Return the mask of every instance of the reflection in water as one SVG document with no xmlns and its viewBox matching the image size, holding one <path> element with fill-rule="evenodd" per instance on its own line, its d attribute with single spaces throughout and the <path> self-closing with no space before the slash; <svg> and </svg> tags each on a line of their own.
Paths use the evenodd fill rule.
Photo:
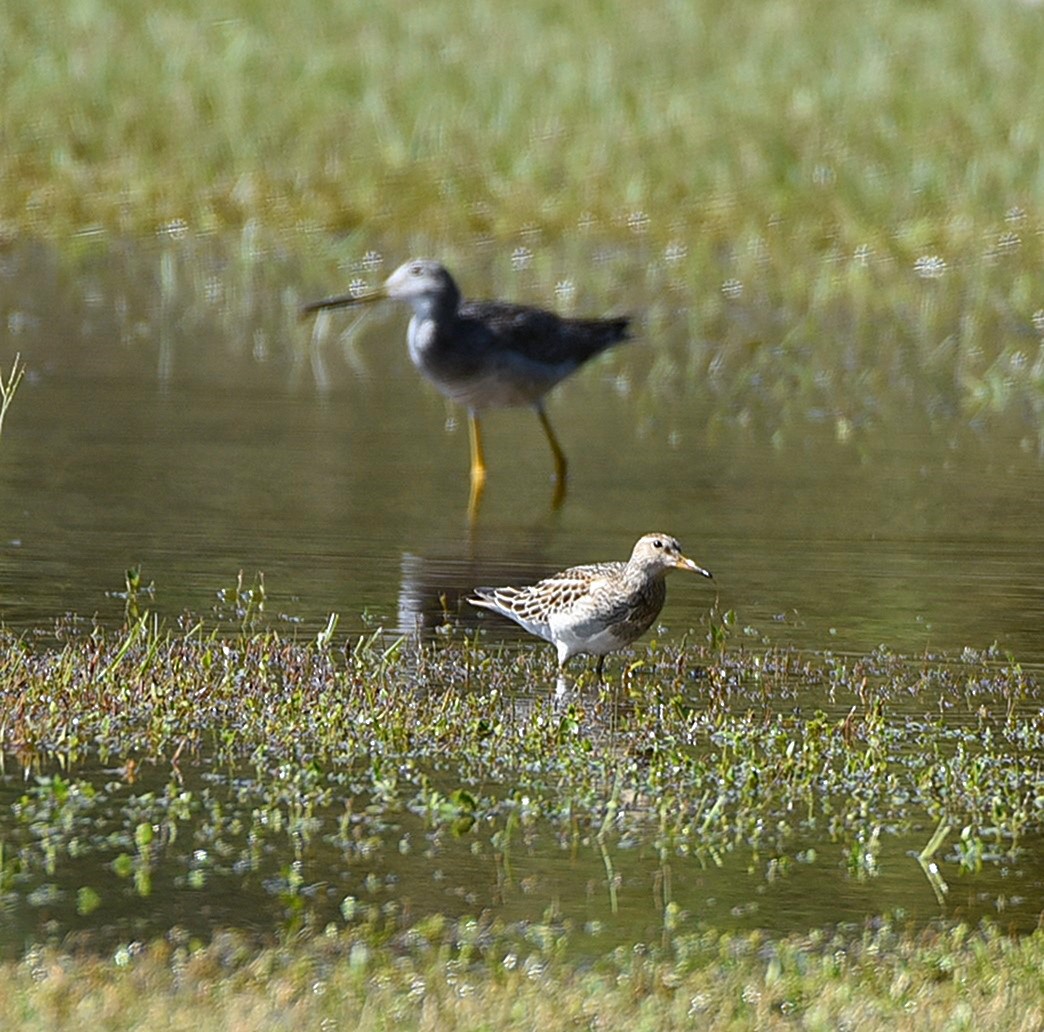
<svg viewBox="0 0 1044 1032">
<path fill-rule="evenodd" d="M 550 396 L 562 449 L 573 456 L 569 498 L 550 514 L 546 447 L 527 412 L 505 410 L 487 428 L 489 453 L 506 457 L 491 467 L 480 521 L 470 532 L 462 525 L 464 426 L 409 365 L 398 313 L 377 314 L 336 347 L 298 323 L 295 287 L 308 278 L 285 257 L 245 263 L 214 246 L 165 244 L 125 246 L 67 264 L 41 244 L 6 253 L 0 273 L 0 310 L 8 336 L 0 342 L 0 365 L 20 351 L 29 367 L 0 442 L 0 617 L 13 628 L 36 628 L 69 611 L 121 623 L 124 571 L 138 562 L 156 591 L 149 608 L 170 621 L 187 609 L 206 614 L 239 573 L 265 572 L 270 614 L 296 633 L 315 633 L 335 611 L 348 634 L 382 623 L 426 629 L 444 620 L 441 596 L 457 624 L 514 639 L 510 625 L 497 630 L 457 603 L 460 595 L 483 583 L 525 583 L 570 565 L 621 553 L 646 526 L 668 526 L 715 574 L 721 609 L 733 609 L 741 638 L 818 649 L 931 651 L 997 644 L 1025 663 L 1044 662 L 1044 474 L 1021 426 L 965 432 L 959 422 L 921 421 L 904 395 L 845 438 L 786 404 L 771 425 L 748 420 L 750 397 L 681 373 L 703 344 L 689 339 L 685 320 L 661 321 L 625 351 L 611 352 Z M 591 278 L 578 292 L 594 307 L 649 308 L 619 265 L 580 262 Z M 482 292 L 546 303 L 554 284 L 493 283 L 479 262 L 460 272 Z M 676 591 L 662 618 L 672 634 L 703 626 L 706 600 Z"/>
<path fill-rule="evenodd" d="M 493 554 L 479 548 L 468 557 L 424 557 L 408 552 L 401 556 L 396 628 L 399 633 L 424 637 L 453 628 L 458 625 L 478 625 L 479 616 L 465 601 L 479 584 L 519 575 L 520 568 L 529 570 L 527 578 L 535 580 L 547 573 L 547 566 L 525 558 L 529 550 L 519 549 L 512 553 Z M 530 548 L 537 549 L 536 545 L 531 542 Z"/>
<path fill-rule="evenodd" d="M 481 617 L 461 601 L 481 584 L 530 583 L 567 566 L 625 553 L 645 527 L 669 527 L 715 573 L 716 611 L 735 610 L 731 633 L 743 644 L 868 653 L 878 645 L 915 653 L 997 645 L 1026 665 L 1044 663 L 1044 476 L 1026 430 L 999 424 L 968 432 L 960 421 L 910 415 L 908 393 L 877 399 L 878 415 L 842 435 L 755 376 L 734 385 L 700 375 L 718 358 L 744 352 L 749 340 L 690 340 L 691 317 L 672 294 L 642 299 L 616 266 L 578 263 L 591 277 L 584 291 L 638 310 L 663 303 L 673 312 L 625 352 L 610 353 L 551 397 L 561 449 L 576 456 L 568 500 L 549 513 L 546 447 L 528 412 L 504 412 L 487 427 L 493 464 L 477 525 L 462 526 L 464 428 L 409 364 L 396 315 L 350 329 L 340 350 L 298 325 L 296 287 L 308 279 L 284 257 L 250 262 L 218 247 L 175 250 L 167 243 L 82 256 L 67 264 L 43 245 L 17 249 L 0 257 L 0 369 L 20 350 L 29 368 L 0 441 L 0 621 L 31 634 L 69 611 L 114 626 L 124 621 L 125 571 L 141 563 L 140 603 L 172 625 L 186 610 L 227 621 L 240 570 L 246 586 L 264 571 L 266 617 L 289 636 L 312 637 L 338 612 L 342 636 L 394 625 L 403 633 L 519 640 L 525 632 Z M 867 845 L 879 871 L 862 881 L 843 870 L 838 845 L 795 829 L 788 877 L 764 877 L 764 858 L 738 852 L 721 866 L 644 839 L 614 843 L 535 825 L 510 842 L 503 823 L 457 840 L 406 809 L 367 830 L 365 855 L 345 814 L 363 815 L 367 800 L 331 770 L 332 800 L 303 833 L 256 818 L 263 802 L 229 773 L 185 770 L 195 805 L 144 881 L 112 878 L 115 857 L 134 854 L 134 832 L 115 844 L 108 829 L 140 812 L 133 790 L 108 771 L 76 773 L 99 787 L 70 818 L 86 856 L 59 853 L 55 868 L 11 805 L 37 789 L 14 773 L 0 778 L 0 807 L 29 859 L 5 925 L 8 945 L 81 927 L 118 942 L 178 923 L 193 930 L 253 920 L 265 935 L 299 905 L 322 927 L 349 897 L 378 896 L 386 885 L 420 912 L 471 914 L 487 906 L 506 921 L 533 921 L 550 908 L 579 927 L 602 927 L 597 947 L 660 933 L 666 893 L 650 908 L 650 885 L 668 885 L 692 921 L 783 931 L 880 912 L 882 898 L 917 921 L 944 914 L 974 921 L 1007 900 L 1013 926 L 1032 927 L 1040 909 L 1039 836 L 1025 843 L 1027 863 L 965 879 L 942 857 L 950 892 L 943 907 L 911 854 L 923 849 L 934 824 Z M 552 656 L 528 644 L 489 668 L 509 719 L 584 736 L 595 748 L 648 699 L 615 675 L 608 703 L 592 696 L 587 675 L 556 680 Z M 707 633 L 707 594 L 672 590 L 657 637 Z M 826 704 L 802 681 L 764 692 L 766 724 L 792 707 Z M 165 792 L 169 771 L 138 787 L 148 806 L 181 805 L 179 791 Z M 545 304 L 551 286 L 511 282 L 489 291 Z M 94 914 L 79 915 L 76 900 L 86 886 L 102 901 Z M 705 684 L 695 675 L 682 706 L 698 706 Z M 306 891 L 290 880 L 288 863 L 299 864 Z M 467 279 L 486 276 L 476 260 Z"/>
<path fill-rule="evenodd" d="M 439 565 L 408 552 L 402 556 L 400 588 L 398 598 L 396 630 L 404 634 L 425 637 L 438 628 L 447 625 L 453 614 L 460 609 L 462 599 L 466 597 L 468 587 L 451 582 L 461 573 L 459 562 Z"/>
</svg>

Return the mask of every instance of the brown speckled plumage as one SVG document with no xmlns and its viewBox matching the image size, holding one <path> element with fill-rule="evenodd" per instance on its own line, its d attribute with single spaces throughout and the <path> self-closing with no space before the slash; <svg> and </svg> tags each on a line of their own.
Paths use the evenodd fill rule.
<svg viewBox="0 0 1044 1032">
<path fill-rule="evenodd" d="M 469 602 L 512 619 L 533 634 L 555 644 L 561 669 L 574 654 L 589 653 L 598 657 L 597 671 L 600 677 L 605 655 L 632 643 L 651 626 L 662 609 L 666 596 L 665 575 L 677 567 L 708 577 L 712 575 L 682 554 L 679 543 L 670 535 L 655 533 L 640 537 L 628 562 L 609 562 L 573 567 L 526 587 L 477 588 Z"/>
</svg>

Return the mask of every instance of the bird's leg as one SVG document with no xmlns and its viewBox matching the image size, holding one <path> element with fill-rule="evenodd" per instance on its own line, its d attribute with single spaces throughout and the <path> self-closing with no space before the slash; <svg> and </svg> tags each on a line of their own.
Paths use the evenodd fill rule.
<svg viewBox="0 0 1044 1032">
<path fill-rule="evenodd" d="M 605 655 L 600 655 L 597 657 L 596 670 L 596 679 L 597 683 L 601 684 L 603 680 L 603 670 L 605 658 Z"/>
<path fill-rule="evenodd" d="M 554 458 L 556 486 L 552 501 L 552 509 L 558 509 L 564 500 L 566 492 L 567 460 L 550 423 L 542 403 L 538 402 L 535 406 L 536 412 L 548 440 Z"/>
<path fill-rule="evenodd" d="M 471 487 L 468 510 L 469 522 L 474 523 L 478 513 L 484 491 L 487 472 L 481 434 L 481 427 L 477 417 L 473 411 L 469 411 L 469 433 L 471 465 L 470 470 Z"/>
<path fill-rule="evenodd" d="M 538 402 L 535 407 L 539 419 L 546 435 L 554 457 L 556 479 L 561 482 L 565 482 L 567 471 L 567 461 L 547 416 L 543 405 Z"/>
<path fill-rule="evenodd" d="M 487 472 L 482 441 L 481 428 L 479 421 L 474 411 L 469 411 L 469 430 L 472 486 L 481 489 L 485 483 Z"/>
</svg>

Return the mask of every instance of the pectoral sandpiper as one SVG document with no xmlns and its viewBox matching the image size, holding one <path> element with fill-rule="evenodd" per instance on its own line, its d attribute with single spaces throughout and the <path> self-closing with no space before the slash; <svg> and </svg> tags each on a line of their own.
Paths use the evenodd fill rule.
<svg viewBox="0 0 1044 1032">
<path fill-rule="evenodd" d="M 662 609 L 666 596 L 665 575 L 676 567 L 710 578 L 711 574 L 683 555 L 678 541 L 668 534 L 652 533 L 639 538 L 629 560 L 572 567 L 528 587 L 477 588 L 469 603 L 503 615 L 556 646 L 560 671 L 571 657 L 582 652 L 597 656 L 597 677 L 601 678 L 605 655 L 631 644 L 650 627 Z"/>
</svg>

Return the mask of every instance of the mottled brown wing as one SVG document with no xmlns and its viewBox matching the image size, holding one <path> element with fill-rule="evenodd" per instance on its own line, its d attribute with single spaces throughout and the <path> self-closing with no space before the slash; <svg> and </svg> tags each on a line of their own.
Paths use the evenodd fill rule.
<svg viewBox="0 0 1044 1032">
<path fill-rule="evenodd" d="M 597 590 L 606 577 L 619 572 L 623 564 L 605 563 L 571 568 L 532 585 L 521 587 L 478 588 L 475 592 L 477 603 L 506 615 L 530 629 L 539 625 L 545 628 L 552 612 L 570 612 L 591 598 L 592 589 Z"/>
</svg>

